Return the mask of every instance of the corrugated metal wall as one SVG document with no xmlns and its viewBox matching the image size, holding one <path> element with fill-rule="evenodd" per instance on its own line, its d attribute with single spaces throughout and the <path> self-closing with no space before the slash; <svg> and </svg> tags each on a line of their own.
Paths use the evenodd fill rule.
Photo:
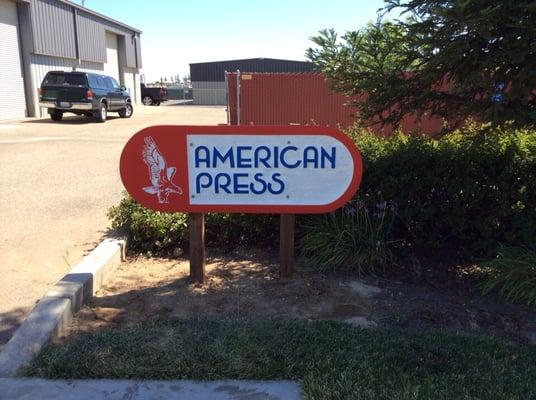
<svg viewBox="0 0 536 400">
<path fill-rule="evenodd" d="M 136 58 L 136 64 L 137 68 L 141 69 L 142 67 L 141 45 L 141 38 L 138 33 L 135 38 L 135 42 Z"/>
<path fill-rule="evenodd" d="M 131 68 L 136 68 L 137 64 L 136 63 L 136 50 L 135 45 L 136 47 L 134 35 L 129 34 L 125 34 L 124 36 L 125 52 L 125 61 L 124 66 Z"/>
<path fill-rule="evenodd" d="M 34 52 L 38 54 L 73 59 L 77 59 L 76 38 L 78 36 L 78 57 L 84 61 L 97 62 L 106 62 L 106 52 L 105 31 L 111 32 L 119 36 L 124 44 L 121 49 L 121 58 L 124 66 L 131 68 L 141 68 L 141 56 L 136 55 L 139 50 L 139 33 L 105 19 L 56 0 L 31 0 L 31 13 L 34 47 Z"/>
<path fill-rule="evenodd" d="M 240 78 L 240 124 L 268 125 L 281 124 L 310 124 L 345 127 L 353 123 L 352 110 L 344 105 L 347 97 L 331 91 L 323 76 L 319 74 L 303 73 L 253 73 L 255 74 L 241 73 Z M 237 123 L 237 109 L 236 105 L 237 93 L 236 85 L 237 81 L 237 74 L 232 72 L 228 75 L 229 91 L 229 106 L 232 125 Z"/>
<path fill-rule="evenodd" d="M 76 15 L 78 40 L 79 44 L 79 55 L 82 60 L 86 61 L 103 63 L 106 62 L 105 30 L 103 24 L 99 22 L 95 16 L 78 10 Z"/>
<path fill-rule="evenodd" d="M 255 73 L 251 74 L 243 73 L 240 77 L 240 124 L 265 125 L 286 125 L 290 124 L 313 125 L 322 125 L 345 128 L 356 122 L 354 116 L 355 110 L 345 105 L 349 98 L 332 91 L 323 75 L 314 73 L 290 74 Z M 419 132 L 431 135 L 438 133 L 443 128 L 443 120 L 439 118 L 431 118 L 425 115 L 420 120 L 415 116 L 406 116 L 400 125 L 401 129 L 406 132 Z M 237 91 L 237 73 L 228 73 L 228 105 L 231 124 L 238 124 Z M 395 129 L 391 126 L 384 126 L 376 125 L 369 128 L 380 135 L 390 135 Z"/>
<path fill-rule="evenodd" d="M 54 0 L 33 0 L 31 16 L 34 33 L 34 52 L 40 54 L 66 58 L 75 59 L 76 55 L 75 30 L 74 23 L 74 15 L 72 7 Z"/>
<path fill-rule="evenodd" d="M 168 98 L 171 100 L 185 100 L 192 99 L 193 97 L 192 90 L 180 88 L 168 88 L 167 90 L 168 94 Z"/>
<path fill-rule="evenodd" d="M 313 64 L 309 62 L 279 59 L 265 58 L 254 58 L 252 59 L 231 60 L 201 63 L 190 63 L 190 69 L 191 81 L 208 82 L 213 82 L 218 81 L 223 82 L 225 78 L 225 71 L 234 71 L 239 70 L 243 72 L 309 72 L 313 71 Z"/>
<path fill-rule="evenodd" d="M 227 104 L 227 90 L 225 82 L 192 82 L 193 96 L 193 103 L 197 105 L 223 105 Z"/>
</svg>

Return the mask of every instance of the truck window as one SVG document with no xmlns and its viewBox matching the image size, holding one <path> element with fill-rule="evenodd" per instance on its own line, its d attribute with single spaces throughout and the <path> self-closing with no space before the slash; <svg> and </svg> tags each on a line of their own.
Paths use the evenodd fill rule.
<svg viewBox="0 0 536 400">
<path fill-rule="evenodd" d="M 93 75 L 88 75 L 89 86 L 92 88 L 98 88 L 100 87 L 97 80 L 97 77 Z"/>
<path fill-rule="evenodd" d="M 118 89 L 120 87 L 116 80 L 115 79 L 110 77 L 111 78 L 108 78 L 110 81 L 113 89 Z"/>
<path fill-rule="evenodd" d="M 80 86 L 85 86 L 87 83 L 86 76 L 81 74 L 57 73 L 50 73 L 46 75 L 43 84 L 47 85 L 59 85 Z"/>
<path fill-rule="evenodd" d="M 107 87 L 106 81 L 104 77 L 100 76 L 96 76 L 97 82 L 97 87 L 102 89 L 106 89 Z"/>
</svg>

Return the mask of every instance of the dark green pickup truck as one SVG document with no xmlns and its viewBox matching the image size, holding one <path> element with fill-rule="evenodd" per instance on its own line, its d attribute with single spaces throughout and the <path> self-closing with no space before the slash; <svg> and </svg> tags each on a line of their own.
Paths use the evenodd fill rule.
<svg viewBox="0 0 536 400">
<path fill-rule="evenodd" d="M 106 121 L 108 112 L 118 112 L 120 117 L 125 118 L 131 117 L 133 113 L 132 101 L 125 87 L 119 85 L 115 79 L 111 77 L 92 73 L 52 71 L 47 73 L 39 90 L 40 107 L 47 108 L 51 118 L 56 121 L 60 121 L 66 112 L 93 117 L 99 122 Z"/>
</svg>

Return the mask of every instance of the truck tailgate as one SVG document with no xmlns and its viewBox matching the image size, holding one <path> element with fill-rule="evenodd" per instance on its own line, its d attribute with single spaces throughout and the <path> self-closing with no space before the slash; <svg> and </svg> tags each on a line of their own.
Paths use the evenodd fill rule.
<svg viewBox="0 0 536 400">
<path fill-rule="evenodd" d="M 43 100 L 73 101 L 80 101 L 85 99 L 87 89 L 83 87 L 71 86 L 43 86 L 41 95 Z"/>
</svg>

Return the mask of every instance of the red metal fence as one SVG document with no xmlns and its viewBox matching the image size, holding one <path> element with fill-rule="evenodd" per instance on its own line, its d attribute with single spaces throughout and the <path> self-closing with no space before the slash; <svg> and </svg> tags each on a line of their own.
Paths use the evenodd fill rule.
<svg viewBox="0 0 536 400">
<path fill-rule="evenodd" d="M 287 125 L 291 124 L 312 125 L 325 125 L 344 129 L 355 122 L 354 114 L 356 110 L 344 104 L 349 101 L 346 96 L 332 91 L 323 75 L 316 73 L 239 73 L 227 73 L 228 97 L 228 108 L 230 124 L 273 125 Z M 405 133 L 418 132 L 430 135 L 434 135 L 440 131 L 443 125 L 442 119 L 434 118 L 424 115 L 419 119 L 414 116 L 406 116 L 399 126 Z M 390 135 L 394 130 L 392 126 L 385 126 L 375 125 L 370 127 L 375 132 L 382 135 Z M 236 89 L 239 76 L 239 90 Z M 237 100 L 239 96 L 239 108 Z"/>
</svg>

